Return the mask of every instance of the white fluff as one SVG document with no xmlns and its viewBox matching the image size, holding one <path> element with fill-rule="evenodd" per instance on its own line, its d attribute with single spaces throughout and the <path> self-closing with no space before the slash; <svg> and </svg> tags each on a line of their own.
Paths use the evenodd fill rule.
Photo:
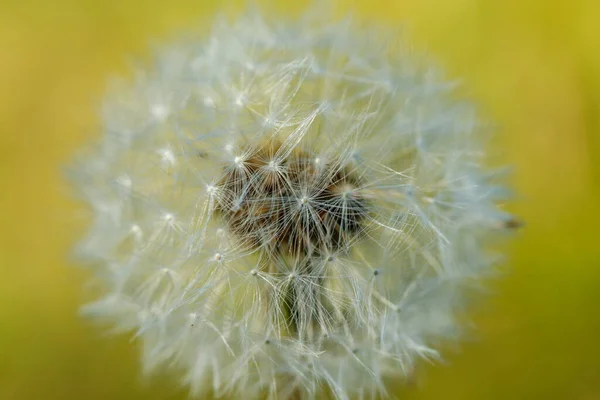
<svg viewBox="0 0 600 400">
<path fill-rule="evenodd" d="M 232 24 L 220 20 L 205 41 L 175 43 L 159 52 L 147 71 L 136 71 L 134 82 L 121 85 L 107 98 L 102 114 L 103 137 L 74 169 L 75 184 L 93 212 L 93 223 L 77 251 L 89 261 L 106 295 L 84 309 L 89 315 L 110 321 L 120 330 L 132 331 L 143 346 L 143 364 L 147 372 L 165 364 L 183 371 L 183 380 L 194 393 L 237 394 L 249 399 L 267 394 L 270 398 L 317 398 L 324 387 L 338 398 L 371 398 L 385 393 L 385 381 L 409 376 L 418 358 L 437 359 L 435 345 L 460 333 L 453 315 L 463 303 L 466 287 L 493 270 L 487 245 L 509 218 L 495 206 L 507 193 L 482 166 L 482 134 L 472 106 L 451 98 L 453 85 L 438 78 L 435 70 L 427 68 L 392 35 L 378 28 L 364 29 L 348 21 L 331 23 L 311 16 L 277 25 L 254 15 L 245 15 Z M 220 183 L 228 170 L 249 177 L 247 161 L 253 156 L 253 148 L 273 139 L 281 141 L 281 149 L 268 162 L 265 171 L 239 182 L 243 186 L 272 174 L 286 175 L 285 157 L 298 149 L 314 156 L 314 166 L 333 165 L 336 171 L 346 168 L 360 176 L 362 184 L 352 189 L 368 200 L 369 212 L 360 225 L 360 233 L 329 253 L 322 251 L 311 260 L 310 274 L 303 273 L 296 258 L 269 253 L 269 248 L 246 245 L 214 211 L 228 195 Z M 317 182 L 303 184 L 283 178 L 297 195 L 297 208 L 309 218 L 320 208 Z M 294 297 L 298 333 L 288 330 L 289 317 L 282 308 L 290 292 Z M 273 207 L 291 207 L 289 201 L 273 198 Z M 351 208 L 340 200 L 339 214 Z"/>
</svg>

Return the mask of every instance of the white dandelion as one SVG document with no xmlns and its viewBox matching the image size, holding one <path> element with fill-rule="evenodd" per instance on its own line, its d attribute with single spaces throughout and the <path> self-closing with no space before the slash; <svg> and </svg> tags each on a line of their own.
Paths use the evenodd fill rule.
<svg viewBox="0 0 600 400">
<path fill-rule="evenodd" d="M 409 377 L 418 359 L 437 359 L 439 342 L 456 338 L 460 330 L 454 315 L 463 304 L 469 284 L 493 271 L 493 255 L 489 253 L 490 241 L 515 221 L 497 206 L 508 194 L 496 181 L 496 174 L 485 169 L 482 130 L 471 105 L 453 99 L 453 85 L 440 79 L 434 68 L 426 67 L 392 35 L 377 28 L 361 28 L 349 21 L 333 22 L 309 16 L 294 22 L 269 23 L 257 15 L 246 15 L 231 23 L 220 20 L 205 41 L 176 43 L 159 52 L 149 70 L 137 71 L 133 83 L 121 85 L 107 100 L 102 114 L 103 136 L 73 170 L 75 185 L 93 212 L 93 223 L 77 251 L 91 263 L 105 296 L 84 308 L 88 314 L 111 322 L 118 330 L 133 332 L 143 348 L 143 367 L 147 372 L 166 365 L 183 372 L 182 379 L 195 394 L 240 395 L 244 398 L 313 399 L 327 389 L 336 399 L 369 398 L 386 394 L 385 381 Z"/>
</svg>

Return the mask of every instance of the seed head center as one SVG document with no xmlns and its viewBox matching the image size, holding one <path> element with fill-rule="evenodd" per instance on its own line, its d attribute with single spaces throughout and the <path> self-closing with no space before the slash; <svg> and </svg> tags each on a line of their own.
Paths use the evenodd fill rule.
<svg viewBox="0 0 600 400">
<path fill-rule="evenodd" d="M 224 167 L 222 178 L 218 185 L 223 194 L 217 206 L 217 211 L 240 240 L 254 248 L 266 249 L 278 254 L 303 255 L 327 254 L 344 248 L 361 232 L 368 209 L 367 200 L 360 194 L 361 182 L 351 165 L 344 165 L 334 160 L 315 167 L 315 160 L 321 160 L 308 150 L 295 150 L 286 158 L 276 162 L 272 159 L 280 147 L 280 143 L 269 143 L 246 151 L 249 155 L 244 161 L 244 170 Z M 276 169 L 278 174 L 271 173 Z"/>
</svg>

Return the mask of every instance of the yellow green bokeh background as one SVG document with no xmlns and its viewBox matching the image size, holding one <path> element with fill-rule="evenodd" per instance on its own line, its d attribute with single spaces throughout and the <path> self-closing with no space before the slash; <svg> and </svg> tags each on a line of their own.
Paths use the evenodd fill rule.
<svg viewBox="0 0 600 400">
<path fill-rule="evenodd" d="M 482 301 L 472 314 L 478 330 L 456 350 L 446 351 L 446 364 L 426 366 L 412 385 L 401 392 L 403 399 L 600 399 L 600 2 L 596 0 L 376 0 L 336 2 L 339 8 L 379 23 L 405 25 L 416 47 L 426 49 L 448 72 L 448 76 L 463 78 L 463 93 L 479 101 L 482 112 L 497 124 L 501 160 L 515 167 L 512 182 L 518 194 L 511 208 L 528 223 L 508 246 L 507 275 L 490 286 L 492 295 Z M 187 0 L 58 0 L 0 1 L 0 400 L 117 399 L 185 399 L 186 393 L 164 379 L 142 379 L 135 348 L 126 337 L 107 337 L 76 313 L 86 296 L 83 287 L 86 273 L 69 260 L 69 251 L 84 223 L 60 171 L 74 150 L 94 136 L 97 121 L 96 108 L 109 76 L 126 73 L 128 56 L 143 56 L 151 43 L 195 27 L 220 7 L 217 1 Z M 270 5 L 282 12 L 301 8 L 299 3 L 277 4 Z"/>
</svg>

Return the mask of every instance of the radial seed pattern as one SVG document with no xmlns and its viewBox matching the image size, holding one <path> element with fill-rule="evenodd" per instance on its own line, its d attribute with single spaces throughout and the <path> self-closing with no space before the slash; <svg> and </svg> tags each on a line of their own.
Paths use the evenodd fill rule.
<svg viewBox="0 0 600 400">
<path fill-rule="evenodd" d="M 466 285 L 491 272 L 492 258 L 487 251 L 493 237 L 513 220 L 495 205 L 506 197 L 505 189 L 494 184 L 495 175 L 483 169 L 481 130 L 470 105 L 451 99 L 452 87 L 380 29 L 362 30 L 350 22 L 324 22 L 310 16 L 284 25 L 270 24 L 253 14 L 230 24 L 220 20 L 205 40 L 177 43 L 157 53 L 153 67 L 136 72 L 134 82 L 117 85 L 103 107 L 103 136 L 74 169 L 75 184 L 93 212 L 93 224 L 77 251 L 91 263 L 105 296 L 84 309 L 91 315 L 107 320 L 119 329 L 133 332 L 143 346 L 143 365 L 148 372 L 159 366 L 175 366 L 194 393 L 239 394 L 248 399 L 265 394 L 273 398 L 316 398 L 325 387 L 338 399 L 372 397 L 385 392 L 384 380 L 410 376 L 416 359 L 438 357 L 435 347 L 442 340 L 455 338 L 459 331 L 453 314 L 462 306 Z"/>
</svg>

